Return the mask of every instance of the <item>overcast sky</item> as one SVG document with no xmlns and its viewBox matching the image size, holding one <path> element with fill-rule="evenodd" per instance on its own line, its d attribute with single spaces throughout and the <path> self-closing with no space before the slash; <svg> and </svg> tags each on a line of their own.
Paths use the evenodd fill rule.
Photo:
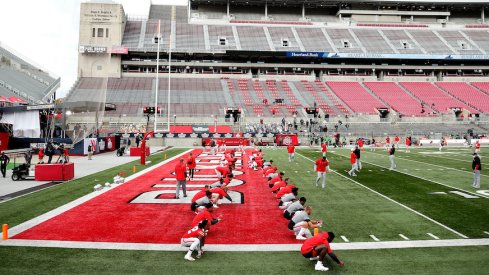
<svg viewBox="0 0 489 275">
<path fill-rule="evenodd" d="M 36 65 L 46 70 L 56 77 L 61 77 L 61 87 L 58 91 L 58 97 L 63 97 L 77 79 L 77 59 L 80 3 L 89 1 L 82 0 L 0 0 L 0 43 L 15 51 L 21 56 L 32 62 Z M 115 0 L 114 2 L 123 4 L 126 14 L 133 15 L 147 15 L 149 11 L 150 0 Z M 186 5 L 188 0 L 151 0 L 155 3 L 181 5 Z"/>
</svg>

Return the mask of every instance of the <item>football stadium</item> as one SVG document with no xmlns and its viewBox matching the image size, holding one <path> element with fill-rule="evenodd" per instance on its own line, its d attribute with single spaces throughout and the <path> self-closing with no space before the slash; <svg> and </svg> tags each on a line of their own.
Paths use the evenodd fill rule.
<svg viewBox="0 0 489 275">
<path fill-rule="evenodd" d="M 442 1 L 228 0 L 189 0 L 186 6 L 150 3 L 146 14 L 134 15 L 116 0 L 93 0 L 80 3 L 77 79 L 66 94 L 59 96 L 61 79 L 7 45 L 0 42 L 0 222 L 2 229 L 0 244 L 0 274 L 310 274 L 324 272 L 335 274 L 489 274 L 489 174 L 485 167 L 489 149 L 489 26 L 485 17 L 489 4 L 485 1 Z"/>
</svg>

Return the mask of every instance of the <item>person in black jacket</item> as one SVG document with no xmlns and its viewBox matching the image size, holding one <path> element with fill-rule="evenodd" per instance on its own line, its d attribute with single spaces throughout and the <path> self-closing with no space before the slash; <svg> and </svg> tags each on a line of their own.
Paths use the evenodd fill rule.
<svg viewBox="0 0 489 275">
<path fill-rule="evenodd" d="M 6 176 L 6 169 L 8 164 L 10 160 L 10 158 L 2 152 L 0 156 L 0 169 L 2 174 L 5 179 Z"/>
<path fill-rule="evenodd" d="M 480 158 L 477 153 L 474 153 L 473 155 L 472 168 L 474 176 L 472 187 L 477 188 L 477 189 L 480 188 L 480 175 L 482 167 Z"/>
</svg>

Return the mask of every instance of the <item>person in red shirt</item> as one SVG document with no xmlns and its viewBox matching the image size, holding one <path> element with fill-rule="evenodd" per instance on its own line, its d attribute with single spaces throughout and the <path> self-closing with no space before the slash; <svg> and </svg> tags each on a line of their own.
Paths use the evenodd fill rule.
<svg viewBox="0 0 489 275">
<path fill-rule="evenodd" d="M 480 147 L 481 145 L 479 141 L 477 140 L 475 144 L 475 153 L 480 154 Z"/>
<path fill-rule="evenodd" d="M 191 224 L 192 227 L 198 226 L 199 223 L 204 220 L 207 220 L 209 225 L 214 225 L 218 223 L 221 219 L 219 218 L 213 218 L 212 214 L 214 209 L 213 205 L 212 203 L 208 203 L 205 207 L 204 211 L 202 211 L 195 216 Z"/>
<path fill-rule="evenodd" d="M 322 186 L 323 190 L 325 187 L 326 181 L 325 183 L 326 177 L 326 171 L 328 171 L 330 170 L 329 165 L 329 163 L 325 156 L 323 156 L 323 157 L 315 161 L 314 169 L 317 173 L 317 178 L 315 183 L 316 187 L 318 187 L 318 183 L 321 178 L 322 180 Z"/>
<path fill-rule="evenodd" d="M 385 143 L 386 150 L 389 150 L 390 146 L 390 137 L 387 137 L 386 140 L 386 145 Z"/>
<path fill-rule="evenodd" d="M 395 141 L 395 145 L 398 150 L 399 147 L 399 143 L 400 139 L 399 136 L 396 135 L 394 141 Z"/>
<path fill-rule="evenodd" d="M 289 182 L 289 178 L 284 178 L 286 179 L 277 182 L 273 185 L 271 191 L 273 192 L 271 193 L 275 193 L 278 192 L 281 188 L 286 187 Z"/>
<path fill-rule="evenodd" d="M 212 194 L 211 202 L 213 202 L 214 206 L 214 208 L 219 208 L 218 205 L 218 203 L 220 199 L 225 198 L 232 202 L 232 199 L 227 192 L 228 190 L 229 189 L 225 186 L 221 186 L 223 187 L 218 187 L 210 189 L 210 191 Z"/>
<path fill-rule="evenodd" d="M 229 164 L 226 168 L 226 166 L 220 166 L 215 169 L 216 174 L 218 178 L 222 178 L 227 176 L 228 174 L 232 172 L 231 167 Z"/>
<path fill-rule="evenodd" d="M 406 149 L 406 153 L 409 152 L 410 152 L 411 143 L 411 139 L 408 135 L 405 140 Z"/>
<path fill-rule="evenodd" d="M 195 194 L 192 198 L 191 202 L 193 203 L 199 199 L 204 197 L 206 196 L 206 192 L 210 190 L 210 186 L 209 185 L 205 185 L 203 189 Z"/>
<path fill-rule="evenodd" d="M 277 199 L 281 199 L 285 194 L 292 193 L 292 189 L 297 187 L 293 184 L 288 184 L 287 186 L 282 188 L 277 192 L 276 197 Z"/>
<path fill-rule="evenodd" d="M 291 144 L 287 146 L 288 156 L 289 162 L 290 162 L 294 161 L 295 157 L 295 146 L 292 144 Z"/>
<path fill-rule="evenodd" d="M 188 251 L 184 258 L 185 260 L 190 261 L 194 261 L 196 260 L 192 257 L 192 253 L 197 250 L 197 258 L 202 257 L 203 253 L 203 247 L 205 243 L 205 238 L 206 234 L 205 232 L 209 227 L 208 220 L 203 220 L 195 227 L 189 230 L 182 236 L 181 241 L 181 245 L 185 247 L 189 247 Z"/>
<path fill-rule="evenodd" d="M 282 177 L 284 176 L 284 172 L 280 172 L 276 177 L 272 178 L 269 182 L 269 187 L 272 188 L 276 182 L 282 181 Z"/>
<path fill-rule="evenodd" d="M 321 144 L 321 149 L 322 155 L 323 157 L 327 157 L 327 147 L 326 142 L 325 142 Z"/>
<path fill-rule="evenodd" d="M 231 173 L 230 173 L 224 178 L 223 179 L 223 184 L 221 185 L 225 186 L 228 186 L 231 182 L 233 179 L 234 175 Z"/>
<path fill-rule="evenodd" d="M 181 186 L 183 191 L 184 197 L 187 197 L 186 191 L 186 179 L 187 175 L 186 170 L 187 169 L 183 159 L 182 157 L 175 167 L 176 183 L 176 193 L 175 198 L 179 200 L 180 188 Z"/>
<path fill-rule="evenodd" d="M 189 152 L 189 157 L 187 159 L 187 166 L 189 170 L 189 179 L 193 179 L 194 177 L 194 173 L 196 166 L 196 161 L 194 157 L 193 156 L 192 151 L 190 154 Z"/>
<path fill-rule="evenodd" d="M 301 247 L 301 254 L 312 261 L 317 260 L 315 267 L 315 271 L 328 271 L 329 269 L 323 265 L 324 258 L 326 254 L 337 263 L 340 267 L 344 267 L 344 262 L 340 261 L 336 255 L 333 252 L 329 243 L 333 242 L 335 236 L 333 232 L 322 232 L 317 235 L 306 240 Z"/>
<path fill-rule="evenodd" d="M 277 166 L 273 166 L 266 168 L 264 171 L 264 177 L 268 177 L 267 178 L 272 174 L 276 172 L 278 168 Z"/>
<path fill-rule="evenodd" d="M 364 152 L 364 145 L 363 140 L 364 139 L 360 138 L 358 140 L 358 145 L 361 151 Z"/>
<path fill-rule="evenodd" d="M 44 158 L 43 148 L 41 147 L 40 146 L 38 153 L 38 163 L 42 164 L 43 163 L 44 163 L 43 157 Z"/>
<path fill-rule="evenodd" d="M 350 161 L 350 162 L 352 166 L 352 169 L 347 173 L 351 176 L 356 176 L 355 171 L 357 170 L 356 163 L 356 154 L 354 152 L 354 148 L 351 148 Z"/>
</svg>

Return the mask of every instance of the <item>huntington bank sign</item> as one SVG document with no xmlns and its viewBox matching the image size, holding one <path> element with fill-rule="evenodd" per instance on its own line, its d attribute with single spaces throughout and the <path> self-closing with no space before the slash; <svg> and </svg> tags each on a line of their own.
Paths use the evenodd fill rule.
<svg viewBox="0 0 489 275">
<path fill-rule="evenodd" d="M 328 56 L 328 52 L 287 52 L 287 57 L 291 57 L 306 58 L 327 58 Z"/>
</svg>

